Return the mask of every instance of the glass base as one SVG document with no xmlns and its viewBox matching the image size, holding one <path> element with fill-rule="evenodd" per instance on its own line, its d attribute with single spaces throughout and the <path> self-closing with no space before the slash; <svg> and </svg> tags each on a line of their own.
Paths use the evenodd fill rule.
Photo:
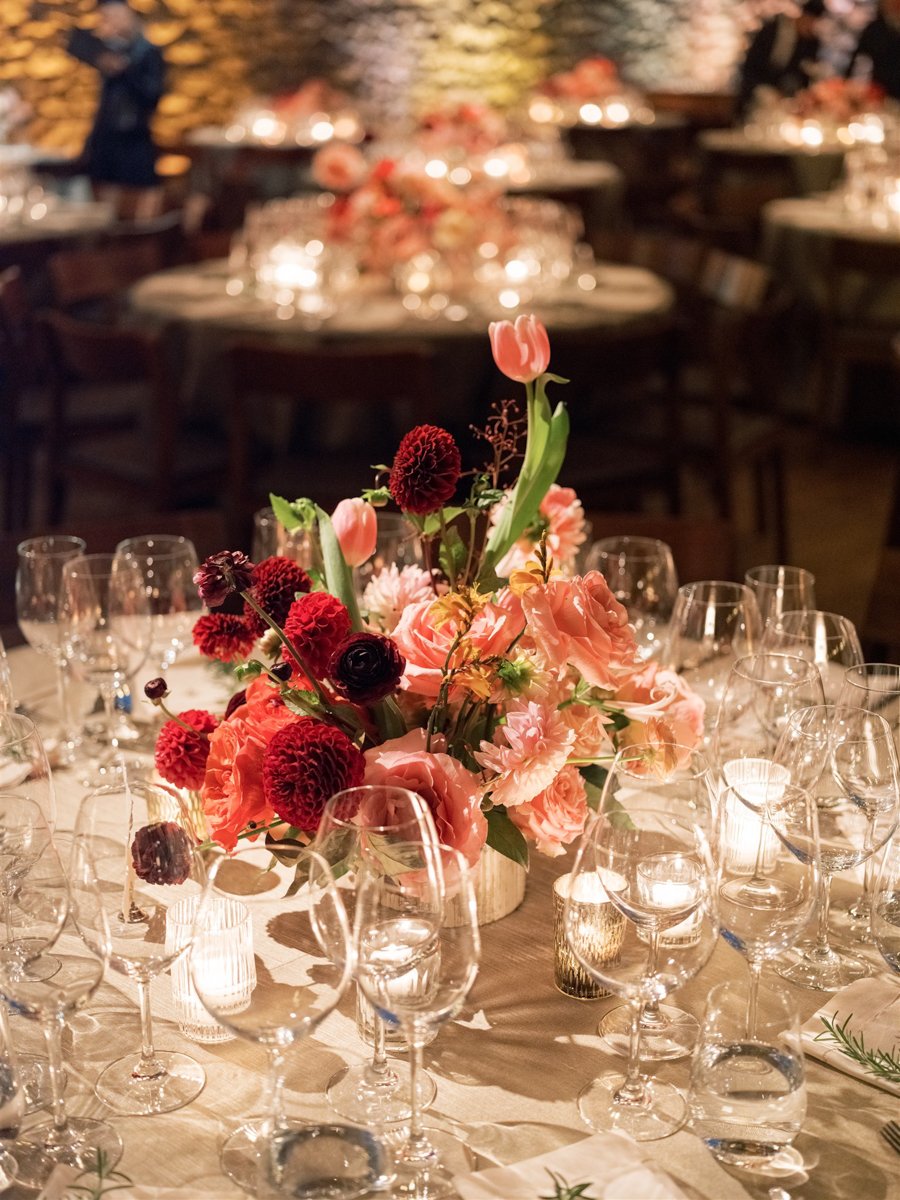
<svg viewBox="0 0 900 1200">
<path fill-rule="evenodd" d="M 72 1137 L 66 1145 L 47 1144 L 44 1139 L 56 1133 L 51 1121 L 36 1126 L 15 1143 L 15 1156 L 18 1168 L 18 1184 L 35 1189 L 43 1188 L 55 1167 L 61 1163 L 82 1170 L 89 1170 L 96 1166 L 98 1151 L 103 1153 L 110 1169 L 115 1167 L 123 1153 L 123 1143 L 117 1132 L 106 1122 L 83 1118 L 68 1118 L 68 1130 Z"/>
<path fill-rule="evenodd" d="M 870 963 L 856 956 L 831 949 L 823 955 L 813 947 L 801 945 L 793 948 L 773 962 L 778 974 L 797 986 L 828 992 L 837 991 L 858 979 L 873 975 L 877 972 Z"/>
<path fill-rule="evenodd" d="M 641 1037 L 640 1052 L 642 1060 L 675 1060 L 687 1057 L 692 1054 L 699 1032 L 699 1022 L 690 1014 L 675 1006 L 661 1004 L 655 1013 L 645 1013 L 641 1022 Z M 628 1057 L 630 1044 L 631 1012 L 627 1005 L 620 1005 L 610 1011 L 599 1023 L 598 1032 L 608 1048 L 617 1055 L 624 1058 Z"/>
<path fill-rule="evenodd" d="M 138 1056 L 132 1055 L 115 1061 L 101 1073 L 95 1086 L 96 1095 L 114 1111 L 125 1115 L 149 1115 L 174 1111 L 186 1105 L 200 1094 L 207 1080 L 203 1068 L 192 1058 L 182 1053 L 157 1051 L 154 1056 L 163 1068 L 162 1074 L 149 1079 L 140 1079 L 133 1074 L 138 1065 Z"/>
<path fill-rule="evenodd" d="M 578 1098 L 579 1112 L 587 1125 L 598 1132 L 616 1131 L 625 1133 L 638 1141 L 649 1141 L 664 1138 L 676 1132 L 685 1122 L 687 1115 L 687 1104 L 679 1091 L 670 1085 L 651 1079 L 642 1079 L 644 1095 L 641 1103 L 623 1103 L 616 1100 L 616 1094 L 626 1080 L 622 1074 L 602 1076 L 592 1081 L 583 1089 Z"/>
<path fill-rule="evenodd" d="M 395 1155 L 396 1179 L 390 1191 L 390 1197 L 405 1200 L 444 1200 L 458 1195 L 453 1182 L 454 1176 L 471 1171 L 475 1168 L 475 1158 L 465 1143 L 446 1131 L 427 1126 L 423 1129 L 432 1150 L 427 1156 L 409 1157 L 404 1146 Z"/>
<path fill-rule="evenodd" d="M 394 1177 L 382 1146 L 368 1130 L 345 1125 L 316 1125 L 282 1128 L 273 1137 L 266 1157 L 260 1165 L 266 1168 L 261 1184 L 264 1195 L 272 1188 L 277 1195 L 315 1200 L 347 1200 L 384 1190 Z"/>
<path fill-rule="evenodd" d="M 383 1080 L 374 1075 L 370 1065 L 342 1068 L 329 1080 L 326 1091 L 329 1103 L 336 1113 L 349 1120 L 363 1124 L 393 1124 L 408 1121 L 411 1114 L 409 1099 L 410 1091 L 410 1071 L 407 1063 L 390 1063 Z M 424 1071 L 419 1074 L 417 1086 L 419 1108 L 422 1112 L 433 1103 L 437 1089 L 433 1078 Z"/>
</svg>

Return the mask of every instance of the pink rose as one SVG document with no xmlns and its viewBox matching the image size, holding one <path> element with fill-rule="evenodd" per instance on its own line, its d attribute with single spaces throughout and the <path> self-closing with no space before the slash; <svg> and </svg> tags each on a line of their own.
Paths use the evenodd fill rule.
<svg viewBox="0 0 900 1200">
<path fill-rule="evenodd" d="M 340 501 L 332 514 L 331 521 L 345 560 L 349 566 L 356 567 L 368 560 L 375 552 L 377 537 L 377 515 L 373 506 L 361 498 L 351 498 Z"/>
<path fill-rule="evenodd" d="M 550 358 L 550 347 L 546 327 L 533 315 L 519 315 L 514 323 L 508 321 L 492 322 L 489 326 L 489 336 L 494 360 L 499 370 L 509 378 L 520 383 L 532 382 L 547 370 Z"/>
<path fill-rule="evenodd" d="M 619 686 L 612 703 L 629 718 L 630 723 L 619 735 L 620 746 L 647 742 L 660 748 L 679 746 L 688 750 L 696 746 L 703 738 L 705 705 L 703 700 L 690 689 L 681 676 L 673 671 L 660 668 L 657 663 L 651 662 Z"/>
<path fill-rule="evenodd" d="M 522 595 L 522 606 L 526 616 L 528 632 L 540 657 L 552 668 L 562 668 L 566 663 L 574 666 L 591 686 L 612 690 L 620 678 L 633 667 L 636 651 L 634 632 L 628 622 L 626 608 L 615 599 L 602 575 L 595 570 L 570 580 L 552 579 L 545 585 L 529 589 Z"/>
<path fill-rule="evenodd" d="M 509 817 L 529 841 L 533 842 L 539 852 L 549 856 L 558 856 L 564 853 L 563 847 L 581 836 L 589 810 L 585 785 L 581 773 L 574 767 L 566 765 L 544 790 L 532 800 L 508 810 Z"/>
<path fill-rule="evenodd" d="M 433 817 L 440 842 L 460 852 L 472 866 L 477 862 L 487 837 L 487 822 L 480 808 L 481 784 L 477 776 L 440 749 L 427 752 L 425 731 L 420 728 L 366 751 L 365 784 L 402 787 L 417 793 L 426 801 Z M 432 739 L 432 745 L 441 747 L 441 739 Z"/>
<path fill-rule="evenodd" d="M 367 167 L 365 158 L 358 149 L 345 143 L 333 142 L 318 151 L 313 159 L 312 168 L 313 177 L 320 186 L 326 189 L 341 192 L 351 191 L 359 185 L 366 175 Z"/>
<path fill-rule="evenodd" d="M 443 669 L 457 632 L 455 623 L 448 621 L 436 629 L 432 614 L 433 600 L 427 600 L 407 607 L 392 635 L 407 661 L 402 686 L 423 696 L 437 697 L 441 685 Z M 451 666 L 461 665 L 467 649 L 476 651 L 480 658 L 504 655 L 523 628 L 524 620 L 520 603 L 516 597 L 506 591 L 500 594 L 495 602 L 490 602 L 477 614 L 465 639 L 465 645 L 459 648 L 459 659 L 451 661 Z"/>
<path fill-rule="evenodd" d="M 546 542 L 556 567 L 566 574 L 573 574 L 577 553 L 587 537 L 583 505 L 573 489 L 552 483 L 540 505 L 539 513 L 546 523 Z M 497 574 L 508 578 L 513 570 L 523 567 L 529 559 L 534 558 L 536 542 L 528 537 L 522 537 L 497 565 Z M 506 499 L 492 510 L 492 522 L 496 523 Z"/>
</svg>

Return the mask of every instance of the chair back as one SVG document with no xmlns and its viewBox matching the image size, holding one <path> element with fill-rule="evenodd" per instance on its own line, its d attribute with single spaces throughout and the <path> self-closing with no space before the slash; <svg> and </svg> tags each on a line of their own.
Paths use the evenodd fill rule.
<svg viewBox="0 0 900 1200">
<path fill-rule="evenodd" d="M 111 242 L 96 248 L 60 251 L 50 257 L 48 263 L 53 299 L 56 306 L 67 311 L 77 311 L 90 304 L 106 302 L 108 308 L 131 286 L 145 276 L 161 269 L 165 264 L 162 242 L 153 237 L 138 236 L 121 242 Z"/>
</svg>

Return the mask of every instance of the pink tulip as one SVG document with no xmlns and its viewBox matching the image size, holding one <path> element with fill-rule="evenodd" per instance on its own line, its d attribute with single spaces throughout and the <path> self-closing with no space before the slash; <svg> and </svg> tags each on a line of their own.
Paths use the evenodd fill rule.
<svg viewBox="0 0 900 1200">
<path fill-rule="evenodd" d="M 372 556 L 375 551 L 377 536 L 377 515 L 373 506 L 360 498 L 350 498 L 340 501 L 332 515 L 331 520 L 344 557 L 348 565 L 352 567 L 359 566 Z"/>
<path fill-rule="evenodd" d="M 550 347 L 547 332 L 543 324 L 533 315 L 520 315 L 514 323 L 507 321 L 494 322 L 489 325 L 489 334 L 493 356 L 498 369 L 509 378 L 520 383 L 532 382 L 546 371 L 550 361 Z"/>
</svg>

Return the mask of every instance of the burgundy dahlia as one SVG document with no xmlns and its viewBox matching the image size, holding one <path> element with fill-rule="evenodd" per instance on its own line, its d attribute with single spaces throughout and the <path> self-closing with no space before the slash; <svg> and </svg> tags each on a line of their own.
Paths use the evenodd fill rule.
<svg viewBox="0 0 900 1200">
<path fill-rule="evenodd" d="M 169 720 L 162 727 L 157 737 L 155 752 L 155 765 L 162 778 L 178 787 L 199 790 L 203 785 L 207 760 L 209 753 L 209 735 L 217 728 L 219 721 L 206 710 L 187 710 L 179 714 L 179 720 L 192 728 L 186 729 L 175 720 Z"/>
<path fill-rule="evenodd" d="M 406 661 L 395 642 L 390 638 L 382 635 L 363 632 L 351 635 L 337 649 L 330 660 L 328 673 L 342 695 L 351 702 L 362 704 L 374 702 L 383 698 L 395 689 L 405 669 Z"/>
<path fill-rule="evenodd" d="M 316 592 L 300 598 L 292 604 L 284 625 L 284 632 L 315 676 L 320 679 L 326 675 L 330 659 L 337 648 L 351 632 L 351 620 L 347 609 L 337 598 L 326 592 Z M 295 674 L 302 674 L 301 664 L 295 662 Z"/>
<path fill-rule="evenodd" d="M 239 551 L 223 551 L 207 558 L 196 573 L 193 578 L 202 599 L 209 607 L 214 608 L 221 604 L 232 591 L 246 591 L 252 584 L 253 564 L 245 554 Z"/>
<path fill-rule="evenodd" d="M 311 589 L 311 581 L 305 570 L 292 560 L 282 556 L 272 556 L 261 561 L 253 568 L 251 594 L 258 605 L 279 625 L 283 625 L 292 604 L 298 593 L 308 593 Z M 256 636 L 261 636 L 269 626 L 245 601 L 244 615 Z"/>
<path fill-rule="evenodd" d="M 256 640 L 255 631 L 245 617 L 225 612 L 214 612 L 200 617 L 195 623 L 193 630 L 193 642 L 203 656 L 224 662 L 234 662 L 247 658 L 252 651 Z"/>
<path fill-rule="evenodd" d="M 191 842 L 184 830 L 175 822 L 158 822 L 138 828 L 131 846 L 132 862 L 136 876 L 149 884 L 160 885 L 174 885 L 183 883 L 190 876 L 192 868 Z"/>
<path fill-rule="evenodd" d="M 453 497 L 461 474 L 461 458 L 459 448 L 449 431 L 433 425 L 420 425 L 408 432 L 402 440 L 395 456 L 389 479 L 389 490 L 395 502 L 405 511 L 420 515 L 437 511 Z"/>
<path fill-rule="evenodd" d="M 301 718 L 281 728 L 271 739 L 263 760 L 263 784 L 266 803 L 272 808 L 278 817 L 304 832 L 315 833 L 327 802 L 336 792 L 361 785 L 365 769 L 365 757 L 344 732 L 311 718 Z"/>
</svg>

